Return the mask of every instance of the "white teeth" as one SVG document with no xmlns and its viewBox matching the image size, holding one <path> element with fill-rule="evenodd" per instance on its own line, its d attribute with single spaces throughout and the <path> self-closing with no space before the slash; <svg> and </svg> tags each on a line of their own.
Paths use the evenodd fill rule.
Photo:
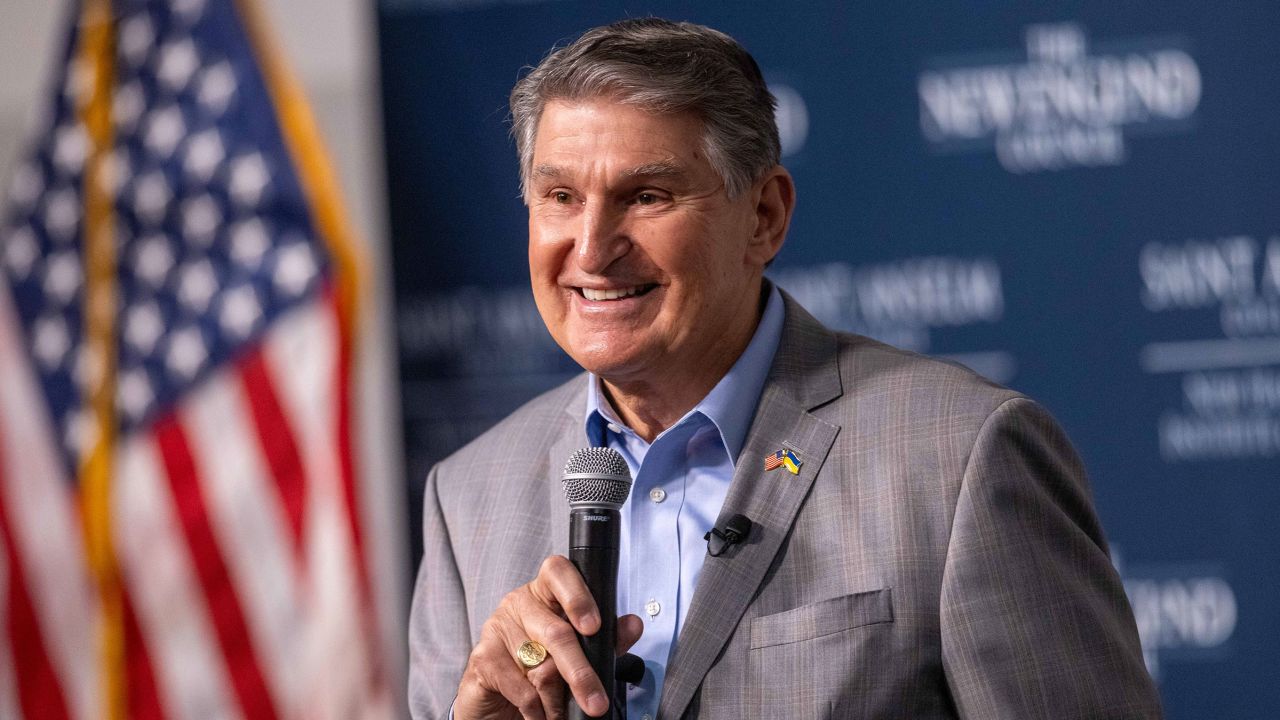
<svg viewBox="0 0 1280 720">
<path fill-rule="evenodd" d="M 627 288 L 614 290 L 597 290 L 589 288 L 582 288 L 582 292 L 585 298 L 593 301 L 614 300 L 632 296 L 640 292 L 641 288 L 637 286 Z"/>
</svg>

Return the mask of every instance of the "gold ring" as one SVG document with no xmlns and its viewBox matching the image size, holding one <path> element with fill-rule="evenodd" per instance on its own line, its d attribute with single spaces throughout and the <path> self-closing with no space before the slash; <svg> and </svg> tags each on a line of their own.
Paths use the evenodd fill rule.
<svg viewBox="0 0 1280 720">
<path fill-rule="evenodd" d="M 517 658 L 521 665 L 527 669 L 532 669 L 544 662 L 547 656 L 547 649 L 542 644 L 532 640 L 527 640 L 519 646 L 517 653 Z"/>
</svg>

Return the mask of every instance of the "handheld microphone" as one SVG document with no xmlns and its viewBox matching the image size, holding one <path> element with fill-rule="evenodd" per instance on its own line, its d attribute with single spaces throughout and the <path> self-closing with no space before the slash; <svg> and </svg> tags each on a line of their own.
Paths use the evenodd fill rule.
<svg viewBox="0 0 1280 720">
<path fill-rule="evenodd" d="M 592 636 L 578 636 L 585 655 L 609 696 L 610 708 L 606 717 L 614 717 L 618 708 L 617 698 L 612 697 L 616 687 L 615 655 L 616 649 L 616 599 L 621 507 L 629 495 L 632 480 L 628 466 L 620 454 L 609 448 L 585 448 L 574 452 L 565 466 L 562 481 L 565 493 L 571 507 L 569 557 L 582 575 L 595 602 L 601 619 L 601 628 Z M 571 697 L 568 708 L 571 720 L 587 720 L 588 717 Z"/>
</svg>

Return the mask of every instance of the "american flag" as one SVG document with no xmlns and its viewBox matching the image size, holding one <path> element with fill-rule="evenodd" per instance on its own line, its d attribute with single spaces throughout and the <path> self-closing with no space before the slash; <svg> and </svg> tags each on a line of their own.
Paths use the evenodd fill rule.
<svg viewBox="0 0 1280 720">
<path fill-rule="evenodd" d="M 793 474 L 798 473 L 800 462 L 795 454 L 788 449 L 784 448 L 765 457 L 764 464 L 765 471 L 771 471 L 784 466 Z"/>
<path fill-rule="evenodd" d="M 765 457 L 764 468 L 767 471 L 771 471 L 782 465 L 782 451 L 778 451 Z"/>
<path fill-rule="evenodd" d="M 271 45 L 249 0 L 84 0 L 77 6 L 55 90 L 33 150 L 12 179 L 0 234 L 0 659 L 0 718 L 352 718 L 392 716 L 386 658 L 379 637 L 352 455 L 349 389 L 356 259 L 314 128 L 300 94 Z"/>
</svg>

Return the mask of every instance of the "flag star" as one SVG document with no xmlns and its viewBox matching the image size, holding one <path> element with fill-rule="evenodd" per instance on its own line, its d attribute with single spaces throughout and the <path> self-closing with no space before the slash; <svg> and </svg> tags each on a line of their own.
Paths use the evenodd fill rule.
<svg viewBox="0 0 1280 720">
<path fill-rule="evenodd" d="M 241 338 L 248 336 L 262 318 L 262 309 L 252 285 L 244 284 L 229 291 L 222 296 L 219 321 L 225 331 Z"/>
<path fill-rule="evenodd" d="M 15 280 L 21 281 L 26 279 L 31 272 L 39 256 L 39 244 L 32 230 L 26 226 L 15 229 L 7 238 L 4 249 L 4 259 L 6 264 Z"/>
<path fill-rule="evenodd" d="M 74 454 L 78 456 L 85 454 L 98 441 L 98 424 L 92 413 L 87 408 L 83 407 L 67 414 L 65 420 L 64 441 L 69 450 Z"/>
<path fill-rule="evenodd" d="M 218 204 L 211 195 L 206 193 L 182 202 L 182 215 L 183 233 L 189 238 L 204 247 L 208 247 L 212 242 L 222 219 Z"/>
<path fill-rule="evenodd" d="M 62 365 L 71 346 L 71 340 L 66 323 L 61 315 L 54 314 L 44 316 L 36 321 L 33 331 L 33 351 L 36 357 L 47 370 L 54 370 Z"/>
<path fill-rule="evenodd" d="M 226 109 L 237 88 L 237 83 L 235 75 L 230 63 L 224 60 L 216 65 L 210 66 L 203 70 L 197 84 L 197 96 L 200 102 L 208 111 L 216 116 L 220 116 Z"/>
<path fill-rule="evenodd" d="M 139 420 L 146 412 L 155 398 L 154 392 L 149 378 L 145 369 L 141 367 L 136 367 L 122 373 L 117 390 L 117 403 L 126 416 L 135 421 Z"/>
<path fill-rule="evenodd" d="M 205 8 L 206 3 L 205 0 L 173 0 L 173 11 L 185 22 L 189 25 L 193 24 L 198 21 Z"/>
<path fill-rule="evenodd" d="M 162 172 L 157 169 L 150 171 L 135 183 L 133 194 L 133 206 L 140 218 L 153 225 L 158 225 L 163 219 L 172 195 L 170 188 Z"/>
<path fill-rule="evenodd" d="M 317 272 L 317 265 L 309 244 L 299 241 L 281 250 L 273 275 L 273 281 L 279 290 L 289 296 L 296 297 L 304 292 Z"/>
<path fill-rule="evenodd" d="M 235 158 L 231 163 L 230 190 L 231 195 L 241 206 L 248 207 L 256 206 L 261 199 L 263 193 L 270 181 L 269 171 L 260 153 L 256 152 Z"/>
<path fill-rule="evenodd" d="M 44 189 L 43 171 L 35 161 L 30 161 L 20 165 L 12 178 L 9 195 L 9 199 L 15 211 L 29 210 L 39 198 Z"/>
<path fill-rule="evenodd" d="M 171 92 L 178 93 L 185 89 L 192 77 L 199 68 L 200 60 L 194 42 L 189 37 L 167 43 L 161 48 L 157 73 L 159 79 Z"/>
<path fill-rule="evenodd" d="M 163 319 L 158 306 L 154 301 L 146 301 L 134 305 L 128 312 L 125 322 L 125 339 L 138 353 L 145 356 L 151 354 L 164 331 Z"/>
<path fill-rule="evenodd" d="M 131 134 L 143 112 L 146 104 L 145 93 L 139 81 L 135 79 L 121 86 L 115 91 L 112 102 L 112 118 L 118 133 L 124 135 Z"/>
<path fill-rule="evenodd" d="M 188 309 L 197 314 L 203 313 L 208 307 L 210 300 L 216 293 L 218 289 L 217 278 L 210 263 L 206 258 L 187 265 L 181 269 L 178 290 L 179 299 Z"/>
<path fill-rule="evenodd" d="M 172 335 L 165 360 L 166 366 L 171 373 L 185 379 L 192 379 L 207 359 L 207 349 L 199 328 L 193 324 L 177 331 Z"/>
<path fill-rule="evenodd" d="M 127 19 L 122 23 L 119 35 L 122 54 L 129 64 L 135 68 L 140 67 L 145 61 L 155 39 L 154 29 L 146 11 L 144 10 Z"/>
<path fill-rule="evenodd" d="M 267 231 L 262 219 L 257 216 L 237 222 L 231 229 L 231 257 L 238 265 L 252 271 L 258 267 L 267 249 L 269 242 Z"/>
<path fill-rule="evenodd" d="M 207 183 L 225 158 L 225 150 L 219 133 L 216 128 L 210 128 L 193 136 L 187 144 L 184 165 L 184 169 L 202 182 Z"/>
<path fill-rule="evenodd" d="M 186 133 L 186 129 L 181 110 L 177 105 L 171 105 L 162 109 L 154 111 L 147 116 L 148 125 L 145 135 L 145 142 L 148 148 L 162 160 L 167 160 L 172 154 L 178 143 Z"/>
<path fill-rule="evenodd" d="M 139 241 L 134 257 L 135 272 L 140 277 L 153 289 L 157 289 L 162 286 L 174 264 L 175 259 L 168 240 L 165 236 L 158 234 L 152 234 Z"/>
<path fill-rule="evenodd" d="M 43 288 L 46 294 L 52 298 L 64 304 L 68 303 L 73 299 L 83 280 L 81 266 L 76 254 L 72 251 L 66 251 L 54 255 L 49 261 L 45 269 Z"/>
<path fill-rule="evenodd" d="M 74 174 L 82 169 L 88 152 L 88 138 L 83 127 L 79 123 L 63 125 L 56 130 L 52 155 L 55 166 L 65 174 Z"/>
<path fill-rule="evenodd" d="M 49 193 L 46 197 L 44 211 L 44 222 L 52 238 L 63 241 L 70 240 L 74 234 L 81 217 L 81 208 L 78 196 L 75 191 L 69 188 L 60 188 Z"/>
</svg>

